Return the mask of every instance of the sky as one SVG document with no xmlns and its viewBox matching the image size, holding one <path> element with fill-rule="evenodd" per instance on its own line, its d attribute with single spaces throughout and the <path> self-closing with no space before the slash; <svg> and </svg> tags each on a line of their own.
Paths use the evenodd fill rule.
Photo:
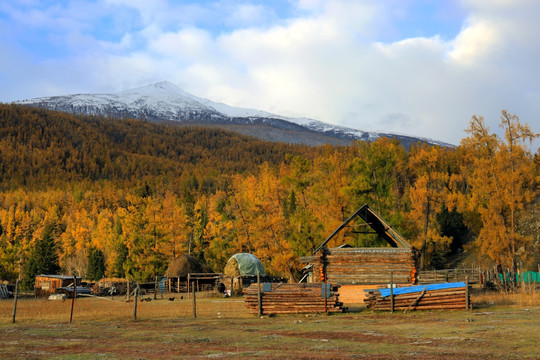
<svg viewBox="0 0 540 360">
<path fill-rule="evenodd" d="M 230 105 L 264 110 L 285 116 L 306 117 L 357 129 L 414 135 L 459 144 L 473 114 L 483 116 L 491 131 L 503 135 L 499 126 L 501 110 L 505 109 L 530 125 L 534 132 L 540 132 L 540 0 L 292 0 L 204 0 L 200 1 L 146 0 L 41 0 L 0 0 L 0 103 L 37 97 L 81 93 L 111 93 L 168 80 L 191 94 Z M 535 152 L 540 142 L 536 141 L 531 148 Z"/>
</svg>

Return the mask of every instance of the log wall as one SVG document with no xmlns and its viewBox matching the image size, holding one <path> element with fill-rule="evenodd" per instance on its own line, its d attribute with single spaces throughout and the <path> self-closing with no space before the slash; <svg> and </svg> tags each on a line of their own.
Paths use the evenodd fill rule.
<svg viewBox="0 0 540 360">
<path fill-rule="evenodd" d="M 312 265 L 313 265 L 313 278 L 316 282 L 321 280 L 320 276 L 323 272 L 323 265 L 326 261 L 326 267 L 327 281 L 332 283 L 341 284 L 388 284 L 390 281 L 390 273 L 392 270 L 394 282 L 403 284 L 415 282 L 417 256 L 416 251 L 412 248 L 328 248 L 325 260 L 324 255 L 325 249 L 322 249 L 319 256 L 311 256 L 300 259 Z"/>
</svg>

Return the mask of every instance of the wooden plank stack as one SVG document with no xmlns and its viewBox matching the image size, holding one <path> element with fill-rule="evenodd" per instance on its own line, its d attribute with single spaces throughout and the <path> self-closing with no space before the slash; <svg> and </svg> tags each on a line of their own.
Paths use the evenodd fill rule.
<svg viewBox="0 0 540 360">
<path fill-rule="evenodd" d="M 407 287 L 394 289 L 394 310 L 398 311 L 421 310 L 464 310 L 470 307 L 469 295 L 465 283 L 449 283 L 447 284 L 436 284 Z M 391 302 L 390 289 L 371 289 L 365 290 L 367 295 L 364 301 L 369 309 L 377 311 L 391 311 Z"/>
<path fill-rule="evenodd" d="M 271 284 L 265 284 L 266 290 L 271 286 L 271 290 L 267 291 L 261 291 L 262 313 L 267 315 L 274 314 L 318 313 L 325 313 L 325 300 L 323 296 L 323 283 L 299 283 L 295 284 L 273 283 Z M 253 284 L 244 290 L 244 297 L 246 305 L 252 313 L 258 313 L 258 293 L 257 284 Z M 342 304 L 339 300 L 338 286 L 333 286 L 329 284 L 330 288 L 327 300 L 327 312 L 343 312 Z M 261 290 L 263 289 L 263 284 L 261 284 Z"/>
<path fill-rule="evenodd" d="M 390 282 L 390 271 L 393 272 L 394 283 L 414 283 L 415 269 L 414 271 L 417 258 L 416 251 L 412 248 L 328 248 L 321 251 L 328 251 L 325 261 L 326 267 L 327 281 L 332 283 L 347 284 L 386 284 Z M 316 276 L 323 272 L 323 264 L 320 256 L 308 256 L 301 259 L 303 261 L 313 265 L 313 274 Z"/>
</svg>

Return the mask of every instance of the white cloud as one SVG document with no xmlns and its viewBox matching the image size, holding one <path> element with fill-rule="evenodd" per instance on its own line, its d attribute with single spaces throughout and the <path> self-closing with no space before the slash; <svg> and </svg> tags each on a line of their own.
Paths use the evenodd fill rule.
<svg viewBox="0 0 540 360">
<path fill-rule="evenodd" d="M 458 36 L 453 43 L 453 49 L 449 53 L 449 55 L 453 60 L 466 65 L 471 65 L 479 62 L 480 58 L 485 57 L 490 55 L 490 51 L 499 41 L 501 36 L 496 25 L 485 20 L 481 19 L 482 20 L 473 20 L 470 26 L 467 26 Z"/>
<path fill-rule="evenodd" d="M 207 31 L 195 28 L 186 28 L 176 33 L 168 33 L 156 34 L 154 38 L 149 40 L 149 50 L 155 52 L 161 56 L 168 57 L 188 59 L 194 61 L 206 57 L 207 51 L 213 47 L 213 41 Z"/>
<path fill-rule="evenodd" d="M 228 24 L 235 27 L 242 26 L 255 26 L 263 22 L 267 19 L 268 15 L 269 9 L 261 5 L 257 5 L 241 4 L 230 11 L 230 16 L 227 17 L 226 22 Z"/>
<path fill-rule="evenodd" d="M 540 30 L 540 3 L 535 1 L 463 1 L 464 10 L 468 14 L 458 35 L 452 39 L 437 33 L 385 43 L 377 39 L 378 34 L 391 24 L 394 16 L 407 14 L 407 2 L 396 2 L 300 0 L 294 3 L 294 17 L 279 19 L 270 6 L 222 1 L 206 5 L 147 1 L 101 0 L 94 4 L 85 4 L 83 9 L 95 8 L 94 15 L 77 14 L 75 5 L 27 12 L 8 6 L 18 23 L 49 29 L 51 20 L 60 19 L 61 30 L 53 32 L 65 44 L 68 57 L 59 60 L 52 58 L 34 63 L 25 50 L 14 45 L 0 44 L 0 50 L 11 58 L 0 60 L 0 80 L 11 85 L 9 93 L 0 89 L 1 100 L 73 92 L 116 91 L 160 80 L 171 80 L 196 95 L 238 106 L 256 108 L 286 115 L 306 116 L 337 124 L 363 129 L 412 134 L 458 143 L 473 113 L 485 115 L 492 130 L 498 130 L 499 114 L 504 107 L 538 130 L 537 116 L 540 110 L 540 74 L 537 63 L 540 47 L 536 37 Z M 103 39 L 89 30 L 95 18 L 111 14 L 113 9 L 118 16 L 128 17 L 132 23 L 118 27 L 119 36 Z M 225 27 L 211 30 L 212 18 Z M 0 13 L 9 3 L 0 1 Z M 129 11 L 136 11 L 135 19 Z"/>
</svg>

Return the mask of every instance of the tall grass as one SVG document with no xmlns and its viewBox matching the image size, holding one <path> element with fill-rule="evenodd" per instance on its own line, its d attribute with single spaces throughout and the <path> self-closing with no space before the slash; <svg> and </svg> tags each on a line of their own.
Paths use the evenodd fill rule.
<svg viewBox="0 0 540 360">
<path fill-rule="evenodd" d="M 526 287 L 525 288 L 516 293 L 502 291 L 492 291 L 476 293 L 471 296 L 473 304 L 475 304 L 483 307 L 496 306 L 508 306 L 512 305 L 525 307 L 540 306 L 540 289 L 536 289 L 533 287 Z"/>
</svg>

